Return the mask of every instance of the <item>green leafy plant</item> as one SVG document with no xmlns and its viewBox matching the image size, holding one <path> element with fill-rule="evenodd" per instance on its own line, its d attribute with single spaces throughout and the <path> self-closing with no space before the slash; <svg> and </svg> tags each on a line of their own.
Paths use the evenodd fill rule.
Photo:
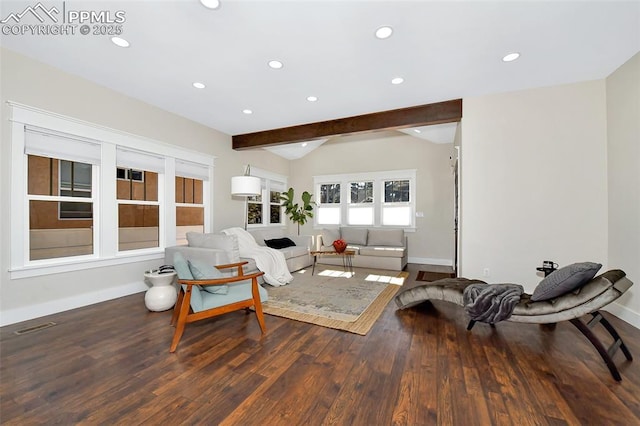
<svg viewBox="0 0 640 426">
<path fill-rule="evenodd" d="M 301 196 L 302 204 L 300 205 L 294 201 L 294 192 L 293 188 L 289 188 L 287 191 L 281 194 L 282 206 L 285 207 L 285 213 L 290 220 L 297 224 L 298 231 L 298 235 L 300 235 L 300 226 L 305 224 L 309 218 L 313 218 L 313 206 L 316 202 L 311 201 L 313 195 L 308 192 L 304 191 Z"/>
</svg>

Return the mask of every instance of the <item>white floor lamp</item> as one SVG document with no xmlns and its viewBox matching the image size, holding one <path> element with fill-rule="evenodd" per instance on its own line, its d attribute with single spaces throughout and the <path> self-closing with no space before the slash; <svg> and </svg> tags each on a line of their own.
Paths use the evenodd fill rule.
<svg viewBox="0 0 640 426">
<path fill-rule="evenodd" d="M 244 217 L 244 229 L 247 230 L 248 224 L 248 197 L 253 196 L 261 195 L 261 182 L 259 177 L 250 176 L 250 166 L 248 165 L 245 172 L 245 175 L 232 177 L 231 182 L 231 195 L 233 196 L 244 197 L 245 204 Z"/>
</svg>

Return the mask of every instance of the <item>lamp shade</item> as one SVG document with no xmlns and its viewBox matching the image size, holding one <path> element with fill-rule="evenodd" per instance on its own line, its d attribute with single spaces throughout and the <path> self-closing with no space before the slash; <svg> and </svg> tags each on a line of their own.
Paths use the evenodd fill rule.
<svg viewBox="0 0 640 426">
<path fill-rule="evenodd" d="M 259 178 L 254 176 L 236 176 L 231 178 L 231 196 L 252 196 L 261 194 L 261 182 Z"/>
</svg>

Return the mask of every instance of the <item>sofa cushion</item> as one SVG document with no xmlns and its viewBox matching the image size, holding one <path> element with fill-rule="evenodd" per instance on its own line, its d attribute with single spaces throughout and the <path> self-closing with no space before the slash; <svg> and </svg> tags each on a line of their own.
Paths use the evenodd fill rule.
<svg viewBox="0 0 640 426">
<path fill-rule="evenodd" d="M 400 229 L 370 229 L 368 235 L 368 246 L 380 246 L 405 247 L 405 241 L 404 230 Z"/>
<path fill-rule="evenodd" d="M 330 229 L 324 228 L 322 231 L 322 245 L 325 246 L 331 246 L 333 242 L 334 241 L 340 239 L 341 235 L 340 234 L 340 230 L 338 229 Z"/>
<path fill-rule="evenodd" d="M 303 256 L 308 254 L 308 250 L 306 247 L 298 246 L 291 246 L 279 250 L 285 257 L 285 259 L 289 259 L 294 257 Z"/>
<path fill-rule="evenodd" d="M 186 235 L 189 247 L 220 249 L 227 251 L 229 258 L 229 263 L 238 263 L 240 258 L 239 253 L 239 245 L 236 235 L 231 235 L 208 233 L 187 232 Z"/>
<path fill-rule="evenodd" d="M 283 238 L 279 238 L 269 239 L 264 240 L 266 246 L 275 249 L 281 249 L 293 246 L 295 246 L 295 244 L 290 238 L 284 237 Z"/>
<path fill-rule="evenodd" d="M 404 247 L 375 246 L 368 246 L 364 247 L 361 247 L 359 251 L 360 255 L 372 256 L 383 257 L 387 257 L 402 258 L 406 252 Z"/>
<path fill-rule="evenodd" d="M 368 229 L 364 228 L 348 227 L 340 227 L 341 238 L 349 244 L 354 245 L 368 245 L 367 241 Z M 324 243 L 327 244 L 327 242 Z"/>
<path fill-rule="evenodd" d="M 188 265 L 194 279 L 198 280 L 217 279 L 224 277 L 222 273 L 215 267 L 205 262 L 202 262 L 198 260 L 188 260 Z M 213 294 L 228 294 L 228 285 L 220 285 L 218 286 L 200 286 L 201 289 Z"/>
<path fill-rule="evenodd" d="M 572 264 L 559 269 L 553 272 L 541 281 L 535 289 L 531 298 L 532 301 L 539 301 L 548 300 L 570 292 L 582 286 L 591 280 L 602 266 L 601 264 L 590 262 L 581 262 Z"/>
</svg>

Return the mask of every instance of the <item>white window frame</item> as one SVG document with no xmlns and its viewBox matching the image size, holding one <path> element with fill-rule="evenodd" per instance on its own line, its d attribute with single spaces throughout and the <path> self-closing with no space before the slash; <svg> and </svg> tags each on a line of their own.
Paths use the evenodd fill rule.
<svg viewBox="0 0 640 426">
<path fill-rule="evenodd" d="M 417 202 L 416 195 L 416 169 L 407 169 L 405 170 L 398 170 L 332 175 L 319 175 L 314 177 L 315 200 L 319 207 L 323 206 L 320 202 L 320 185 L 340 183 L 340 204 L 324 204 L 324 206 L 340 206 L 340 224 L 324 224 L 318 222 L 318 215 L 314 215 L 314 228 L 335 227 L 343 226 L 366 227 L 395 228 L 401 228 L 408 232 L 415 232 L 415 214 Z M 382 225 L 382 218 L 383 208 L 390 204 L 384 202 L 384 182 L 392 180 L 408 180 L 410 185 L 409 202 L 401 205 L 410 207 L 410 224 L 405 226 L 391 225 Z M 352 182 L 373 182 L 373 194 L 374 202 L 365 206 L 373 206 L 374 213 L 373 225 L 349 225 L 348 220 L 349 208 L 359 208 L 360 204 L 350 204 L 350 187 Z"/>
<path fill-rule="evenodd" d="M 164 258 L 164 247 L 176 245 L 176 226 L 175 179 L 176 161 L 184 161 L 199 165 L 206 172 L 207 180 L 203 182 L 204 226 L 205 232 L 210 232 L 213 201 L 211 195 L 215 157 L 205 154 L 79 120 L 17 103 L 8 102 L 11 113 L 11 137 L 12 175 L 11 198 L 12 211 L 11 218 L 11 244 L 10 279 L 16 279 Z M 27 156 L 25 152 L 25 130 L 28 126 L 100 144 L 100 163 L 92 168 L 94 186 L 92 196 L 94 204 L 94 255 L 46 259 L 29 261 L 29 200 L 34 198 L 27 195 Z M 116 151 L 118 147 L 130 149 L 162 157 L 164 162 L 164 180 L 159 176 L 158 196 L 160 205 L 160 247 L 118 252 L 118 203 L 116 195 Z M 60 197 L 65 201 L 70 197 Z"/>
<path fill-rule="evenodd" d="M 271 216 L 270 208 L 272 204 L 270 201 L 270 192 L 273 191 L 285 192 L 288 188 L 288 177 L 283 175 L 278 174 L 259 168 L 251 167 L 250 171 L 252 176 L 259 177 L 261 181 L 261 193 L 262 215 L 263 223 L 259 224 L 247 224 L 248 229 L 256 229 L 270 227 L 285 227 L 285 217 L 284 208 L 281 206 L 280 213 L 281 222 L 277 223 L 271 223 Z M 247 217 L 248 215 L 248 208 L 247 210 Z"/>
<path fill-rule="evenodd" d="M 347 193 L 348 197 L 347 204 L 347 226 L 373 226 L 375 222 L 375 186 L 376 182 L 369 180 L 361 180 L 353 181 L 353 180 L 348 183 L 349 187 Z M 354 183 L 371 183 L 372 187 L 373 201 L 369 203 L 353 203 L 351 197 L 351 185 Z M 351 223 L 349 219 L 351 212 L 357 210 L 370 210 L 372 217 L 371 223 L 367 224 L 362 224 L 356 225 Z"/>
</svg>

